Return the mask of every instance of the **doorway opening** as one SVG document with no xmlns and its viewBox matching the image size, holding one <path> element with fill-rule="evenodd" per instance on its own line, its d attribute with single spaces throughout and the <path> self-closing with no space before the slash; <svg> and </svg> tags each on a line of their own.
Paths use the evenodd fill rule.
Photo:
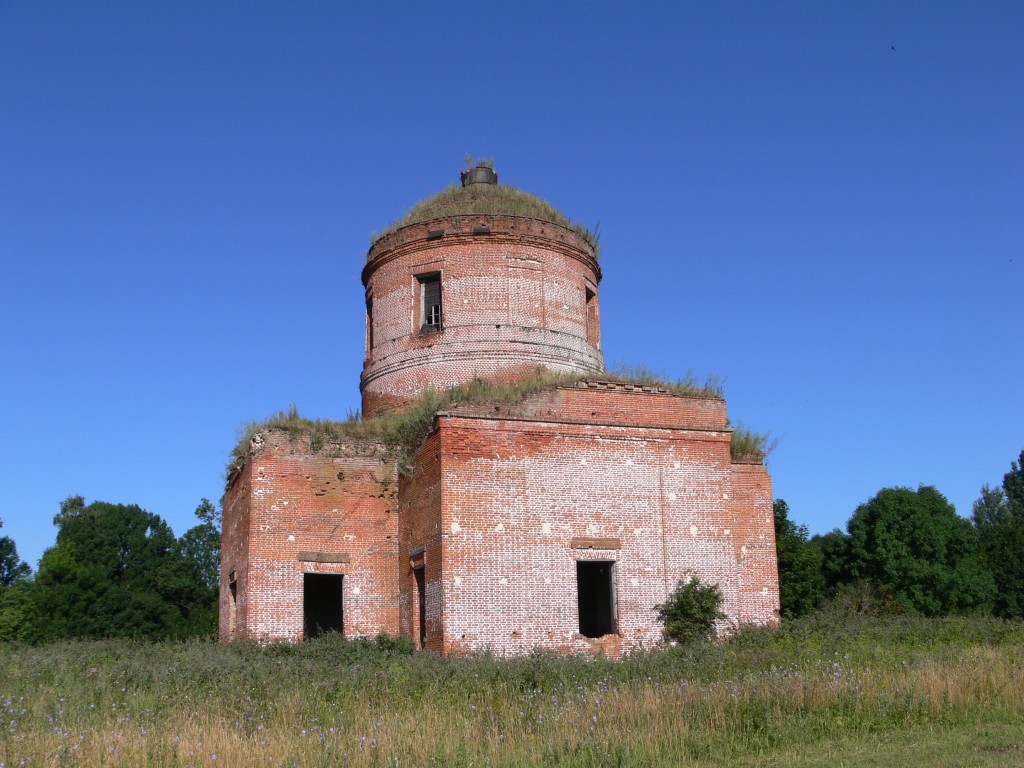
<svg viewBox="0 0 1024 768">
<path fill-rule="evenodd" d="M 303 615 L 305 639 L 311 639 L 327 632 L 343 633 L 343 574 L 334 574 L 305 573 L 303 588 Z"/>
<path fill-rule="evenodd" d="M 589 561 L 577 561 L 578 610 L 579 614 L 579 634 L 589 638 L 595 638 L 616 632 L 614 589 L 614 561 Z"/>
<path fill-rule="evenodd" d="M 229 606 L 228 625 L 229 639 L 235 639 L 237 632 L 237 582 L 234 577 L 234 572 L 232 572 L 229 584 Z"/>
<path fill-rule="evenodd" d="M 426 631 L 425 612 L 426 605 L 425 586 L 425 568 L 421 566 L 413 569 L 416 591 L 416 602 L 415 621 L 417 629 L 418 643 L 419 648 L 425 648 L 427 635 Z"/>
</svg>

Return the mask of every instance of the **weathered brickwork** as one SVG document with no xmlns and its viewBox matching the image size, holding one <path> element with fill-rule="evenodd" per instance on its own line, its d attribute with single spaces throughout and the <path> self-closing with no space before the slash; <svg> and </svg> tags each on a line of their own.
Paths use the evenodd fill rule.
<svg viewBox="0 0 1024 768">
<path fill-rule="evenodd" d="M 516 216 L 477 215 L 437 219 L 400 229 L 375 243 L 363 273 L 368 309 L 367 355 L 361 380 L 364 416 L 396 408 L 429 386 L 442 389 L 477 378 L 516 377 L 542 366 L 556 372 L 603 371 L 598 325 L 597 292 L 601 274 L 591 248 L 573 231 L 552 223 Z M 440 281 L 441 329 L 424 329 L 421 281 L 435 276 Z"/>
<path fill-rule="evenodd" d="M 733 463 L 731 501 L 735 519 L 737 576 L 740 590 L 733 621 L 737 623 L 763 623 L 768 616 L 773 622 L 779 611 L 777 553 L 774 532 L 773 498 L 770 479 L 763 463 Z"/>
<path fill-rule="evenodd" d="M 247 638 L 297 641 L 303 638 L 303 574 L 343 574 L 343 629 L 347 636 L 398 634 L 398 576 L 395 567 L 398 550 L 398 521 L 393 506 L 397 492 L 397 474 L 379 446 L 367 442 L 332 443 L 311 451 L 308 435 L 277 430 L 260 433 L 243 468 L 232 478 L 224 499 L 220 628 L 220 639 Z M 236 587 L 232 596 L 232 573 Z"/>
<path fill-rule="evenodd" d="M 436 433 L 427 440 L 418 453 L 415 472 L 401 475 L 399 485 L 399 560 L 401 602 L 400 623 L 402 635 L 419 641 L 422 636 L 426 649 L 443 650 L 443 626 L 442 607 L 444 600 L 442 570 L 442 532 L 435 512 L 440 507 L 441 491 L 438 437 Z M 423 567 L 423 610 L 421 614 L 414 566 Z"/>
<path fill-rule="evenodd" d="M 602 377 L 597 288 L 602 276 L 592 248 L 574 229 L 528 216 L 469 213 L 434 218 L 398 228 L 374 243 L 363 274 L 367 303 L 366 357 L 361 382 L 365 417 L 397 410 L 428 388 L 441 389 L 477 378 L 512 379 L 543 369 L 580 374 L 582 381 L 533 392 L 518 402 L 457 402 L 436 413 L 430 434 L 397 471 L 396 454 L 375 443 L 350 439 L 313 447 L 308 430 L 269 429 L 255 436 L 245 461 L 232 476 L 224 500 L 220 638 L 298 641 L 321 629 L 341 629 L 347 636 L 398 634 L 441 653 L 490 649 L 500 653 L 525 653 L 537 648 L 618 655 L 629 649 L 655 646 L 663 640 L 655 609 L 681 580 L 693 575 L 720 586 L 727 618 L 718 628 L 777 621 L 779 602 L 771 481 L 763 464 L 734 462 L 725 400 L 711 396 L 683 396 L 658 387 L 613 383 Z"/>
<path fill-rule="evenodd" d="M 403 515 L 420 519 L 401 526 L 401 553 L 439 544 L 440 565 L 428 574 L 427 613 L 442 612 L 442 638 L 430 643 L 440 651 L 493 649 L 515 653 L 541 647 L 563 650 L 600 650 L 612 656 L 627 648 L 656 646 L 662 636 L 653 606 L 664 601 L 679 579 L 695 575 L 720 586 L 731 622 L 772 622 L 778 601 L 770 484 L 763 466 L 731 463 L 724 402 L 619 388 L 549 391 L 514 408 L 514 416 L 488 417 L 476 406 L 438 417 L 436 433 L 418 455 L 415 469 L 400 491 Z M 581 636 L 577 602 L 577 560 L 613 561 L 616 630 L 611 636 L 593 639 Z M 575 420 L 591 407 L 632 415 L 628 421 L 605 415 L 583 424 Z M 429 496 L 416 487 L 421 465 L 431 479 Z M 671 422 L 682 413 L 702 416 L 691 423 Z M 538 418 L 539 413 L 558 414 L 558 404 L 569 419 Z M 443 604 L 433 607 L 430 598 L 442 595 Z M 409 605 L 403 602 L 403 628 Z"/>
</svg>

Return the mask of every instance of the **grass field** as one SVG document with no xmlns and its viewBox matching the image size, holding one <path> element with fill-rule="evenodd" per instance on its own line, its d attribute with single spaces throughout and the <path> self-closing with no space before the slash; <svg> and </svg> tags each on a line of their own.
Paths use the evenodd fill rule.
<svg viewBox="0 0 1024 768">
<path fill-rule="evenodd" d="M 1024 624 L 992 620 L 834 617 L 789 622 L 780 631 L 744 630 L 728 642 L 637 654 L 621 662 L 535 655 L 517 660 L 483 656 L 453 659 L 411 653 L 407 643 L 386 639 L 347 642 L 330 637 L 298 646 L 218 645 L 210 643 L 65 642 L 48 646 L 0 646 L 0 763 L 4 766 L 338 766 L 690 766 L 1024 766 Z"/>
</svg>

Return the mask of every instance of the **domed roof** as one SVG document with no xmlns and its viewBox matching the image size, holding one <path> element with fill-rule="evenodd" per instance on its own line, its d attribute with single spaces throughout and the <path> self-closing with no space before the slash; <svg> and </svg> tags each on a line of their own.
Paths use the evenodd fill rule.
<svg viewBox="0 0 1024 768">
<path fill-rule="evenodd" d="M 406 215 L 375 235 L 374 242 L 400 228 L 438 218 L 475 214 L 517 216 L 549 221 L 574 231 L 593 249 L 596 257 L 598 250 L 598 239 L 592 231 L 582 225 L 573 222 L 547 201 L 515 187 L 498 184 L 493 169 L 489 169 L 494 180 L 483 182 L 466 182 L 467 173 L 463 171 L 463 186 L 452 184 L 415 204 Z M 470 171 L 480 170 L 481 166 Z"/>
</svg>

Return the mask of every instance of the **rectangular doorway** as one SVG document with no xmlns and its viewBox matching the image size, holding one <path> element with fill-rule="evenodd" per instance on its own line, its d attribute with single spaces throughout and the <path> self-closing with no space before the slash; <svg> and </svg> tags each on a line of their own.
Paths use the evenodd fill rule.
<svg viewBox="0 0 1024 768">
<path fill-rule="evenodd" d="M 418 643 L 420 649 L 425 648 L 427 635 L 426 631 L 425 610 L 426 606 L 425 585 L 425 568 L 421 566 L 413 569 L 416 591 L 415 599 L 416 605 L 415 619 L 418 630 Z"/>
<path fill-rule="evenodd" d="M 614 561 L 587 561 L 577 561 L 578 610 L 579 614 L 579 633 L 586 637 L 595 638 L 616 632 L 614 580 Z"/>
<path fill-rule="evenodd" d="M 343 574 L 334 574 L 305 573 L 303 588 L 303 618 L 305 639 L 311 639 L 327 632 L 343 633 Z"/>
</svg>

